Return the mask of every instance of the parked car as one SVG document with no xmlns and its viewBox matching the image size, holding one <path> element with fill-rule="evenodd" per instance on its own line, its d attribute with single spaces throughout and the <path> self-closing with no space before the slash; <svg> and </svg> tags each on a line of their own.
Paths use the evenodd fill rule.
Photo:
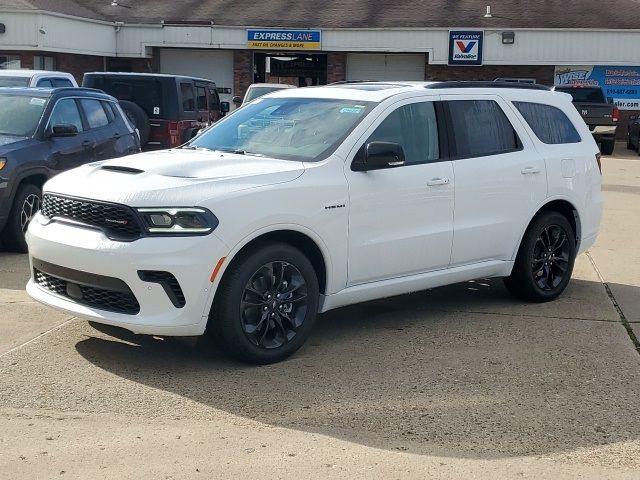
<svg viewBox="0 0 640 480">
<path fill-rule="evenodd" d="M 574 105 L 588 126 L 595 140 L 601 144 L 602 153 L 606 155 L 610 155 L 614 152 L 616 130 L 619 119 L 619 109 L 613 105 L 612 100 L 607 98 L 602 88 L 595 86 L 585 86 L 579 84 L 575 85 L 564 85 L 555 87 L 556 91 L 572 95 Z"/>
<path fill-rule="evenodd" d="M 317 313 L 355 303 L 483 277 L 504 277 L 507 288 L 520 299 L 536 302 L 552 301 L 562 293 L 570 279 L 576 254 L 593 245 L 597 235 L 603 206 L 599 152 L 589 130 L 567 97 L 540 86 L 490 82 L 413 84 L 348 84 L 275 92 L 249 104 L 213 126 L 180 149 L 139 155 L 83 167 L 58 176 L 46 184 L 42 210 L 29 225 L 28 237 L 33 273 L 26 289 L 34 299 L 100 323 L 123 327 L 136 333 L 159 335 L 212 335 L 229 353 L 254 363 L 276 362 L 297 351 L 309 336 Z"/>
<path fill-rule="evenodd" d="M 255 99 L 262 96 L 275 91 L 292 88 L 297 88 L 296 86 L 287 84 L 265 83 L 257 83 L 250 85 L 245 93 L 244 98 L 239 96 L 233 96 L 232 102 L 238 107 Z"/>
<path fill-rule="evenodd" d="M 78 87 L 76 80 L 70 73 L 52 71 L 30 70 L 0 70 L 0 87 L 32 87 L 49 88 L 72 87 Z"/>
<path fill-rule="evenodd" d="M 84 74 L 83 86 L 102 90 L 118 99 L 123 110 L 139 132 L 143 148 L 148 150 L 174 148 L 190 140 L 202 129 L 221 119 L 229 109 L 229 102 L 221 102 L 214 82 L 206 79 L 184 76 L 160 74 L 95 72 Z"/>
<path fill-rule="evenodd" d="M 20 252 L 28 251 L 24 236 L 28 224 L 40 207 L 42 199 L 41 189 L 46 181 L 58 173 L 92 161 L 109 159 L 140 151 L 138 138 L 115 99 L 98 91 L 80 88 L 36 89 L 28 88 L 0 88 L 0 235 L 4 247 Z"/>
<path fill-rule="evenodd" d="M 634 116 L 636 115 L 630 117 L 630 122 L 628 126 L 627 137 L 627 148 L 630 150 L 636 150 L 640 155 L 640 116 Z"/>
</svg>

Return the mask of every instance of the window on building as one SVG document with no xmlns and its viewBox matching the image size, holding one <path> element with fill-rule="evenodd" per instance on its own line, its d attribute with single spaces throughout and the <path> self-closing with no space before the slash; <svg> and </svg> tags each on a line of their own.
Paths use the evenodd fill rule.
<svg viewBox="0 0 640 480">
<path fill-rule="evenodd" d="M 394 111 L 380 124 L 366 142 L 380 141 L 397 143 L 403 146 L 406 164 L 417 164 L 433 161 L 439 159 L 439 151 L 438 128 L 435 109 L 433 101 L 411 104 L 400 107 Z"/>
<path fill-rule="evenodd" d="M 46 70 L 51 71 L 56 70 L 56 64 L 55 57 L 50 56 L 34 55 L 34 70 Z"/>
<path fill-rule="evenodd" d="M 180 88 L 182 101 L 183 111 L 195 111 L 195 103 L 193 87 L 192 83 L 180 83 Z"/>
<path fill-rule="evenodd" d="M 80 101 L 90 129 L 97 128 L 107 125 L 109 121 L 108 117 L 100 101 L 91 99 L 81 99 Z"/>
<path fill-rule="evenodd" d="M 66 124 L 70 124 L 75 126 L 79 132 L 83 131 L 83 126 L 79 110 L 75 100 L 73 99 L 62 99 L 57 102 L 51 115 L 49 124 L 52 126 Z"/>
<path fill-rule="evenodd" d="M 0 69 L 21 69 L 21 63 L 20 56 L 16 55 L 0 55 Z"/>
<path fill-rule="evenodd" d="M 521 143 L 513 127 L 497 102 L 490 100 L 456 100 L 447 102 L 451 117 L 452 127 L 450 134 L 454 139 L 455 151 L 454 156 L 460 158 L 478 157 L 511 152 L 521 149 Z"/>
<path fill-rule="evenodd" d="M 562 144 L 579 143 L 581 139 L 579 134 L 570 120 L 560 109 L 550 105 L 526 102 L 513 102 L 514 105 L 522 115 L 540 141 L 547 144 Z"/>
<path fill-rule="evenodd" d="M 203 87 L 196 87 L 197 97 L 197 109 L 200 111 L 206 111 L 208 110 L 207 105 L 207 96 L 206 89 Z"/>
</svg>

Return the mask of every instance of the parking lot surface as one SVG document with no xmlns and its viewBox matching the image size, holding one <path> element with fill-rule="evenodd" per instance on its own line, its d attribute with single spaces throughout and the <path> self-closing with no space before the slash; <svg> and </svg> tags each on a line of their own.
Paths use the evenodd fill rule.
<svg viewBox="0 0 640 480">
<path fill-rule="evenodd" d="M 640 357 L 634 334 L 640 337 L 640 158 L 619 148 L 615 157 L 603 157 L 605 213 L 597 245 L 577 259 L 573 280 L 564 295 L 553 303 L 531 305 L 510 298 L 499 279 L 480 280 L 341 309 L 320 316 L 315 331 L 306 346 L 285 363 L 261 367 L 246 366 L 229 360 L 210 346 L 187 339 L 157 339 L 101 328 L 35 304 L 23 291 L 28 274 L 27 256 L 0 253 L 0 478 L 154 478 L 290 478 L 304 475 L 311 478 L 640 478 L 640 418 L 637 414 L 640 388 Z"/>
</svg>

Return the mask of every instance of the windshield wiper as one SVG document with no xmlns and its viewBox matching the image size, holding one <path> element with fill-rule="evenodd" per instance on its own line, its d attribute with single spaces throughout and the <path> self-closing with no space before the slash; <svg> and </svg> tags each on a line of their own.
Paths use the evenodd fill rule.
<svg viewBox="0 0 640 480">
<path fill-rule="evenodd" d="M 191 145 L 187 145 L 187 146 L 180 147 L 183 149 L 198 150 L 206 150 L 211 151 L 213 150 L 205 147 Z"/>
<path fill-rule="evenodd" d="M 241 149 L 223 148 L 216 148 L 215 150 L 227 153 L 232 153 L 242 155 L 246 155 L 253 156 L 262 157 L 265 155 L 258 153 L 252 152 L 245 150 Z"/>
</svg>

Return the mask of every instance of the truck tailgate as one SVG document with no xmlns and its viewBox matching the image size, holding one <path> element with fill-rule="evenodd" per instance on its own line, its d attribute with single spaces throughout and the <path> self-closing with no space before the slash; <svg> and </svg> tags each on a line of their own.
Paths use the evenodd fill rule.
<svg viewBox="0 0 640 480">
<path fill-rule="evenodd" d="M 588 126 L 612 126 L 617 124 L 613 120 L 613 112 L 614 106 L 609 104 L 587 103 L 574 103 L 576 108 Z"/>
</svg>

